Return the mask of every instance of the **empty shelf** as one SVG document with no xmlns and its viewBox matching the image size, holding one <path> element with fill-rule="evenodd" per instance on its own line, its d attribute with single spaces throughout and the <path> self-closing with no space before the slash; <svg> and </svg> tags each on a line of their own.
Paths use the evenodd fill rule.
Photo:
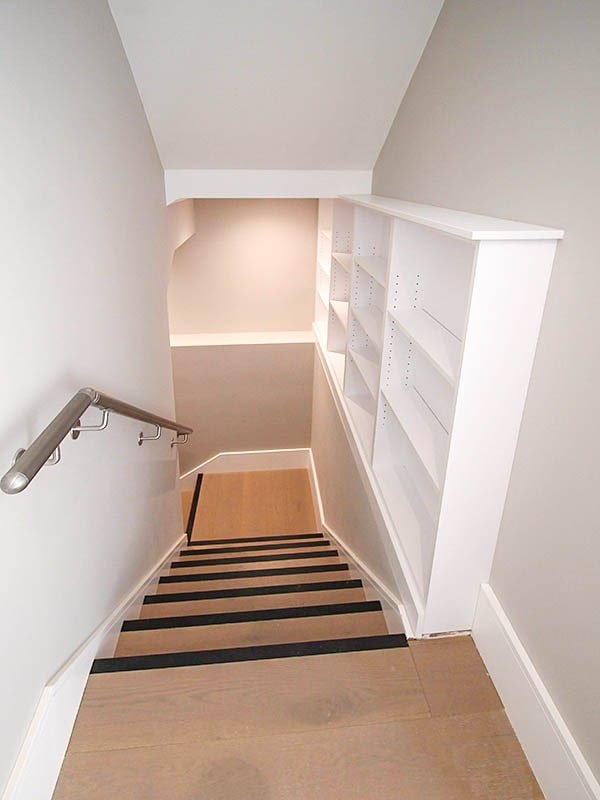
<svg viewBox="0 0 600 800">
<path fill-rule="evenodd" d="M 349 305 L 347 301 L 341 301 L 331 300 L 330 305 L 336 315 L 342 324 L 344 328 L 347 328 L 348 312 Z"/>
<path fill-rule="evenodd" d="M 434 484 L 439 491 L 443 481 L 443 473 L 447 447 L 448 435 L 437 419 L 418 396 L 413 389 L 403 389 L 392 393 L 389 389 L 382 389 L 382 393 Z M 429 415 L 427 420 L 424 415 Z"/>
<path fill-rule="evenodd" d="M 381 311 L 374 306 L 354 308 L 352 310 L 355 318 L 359 323 L 369 338 L 379 350 L 381 342 L 382 315 Z"/>
<path fill-rule="evenodd" d="M 370 395 L 364 394 L 348 396 L 346 396 L 347 405 L 352 419 L 358 432 L 360 441 L 368 457 L 371 458 L 372 443 L 375 419 L 375 401 Z"/>
<path fill-rule="evenodd" d="M 348 254 L 344 253 L 334 252 L 332 255 L 333 261 L 345 270 L 345 271 L 350 272 L 352 268 L 353 260 L 352 254 Z"/>
<path fill-rule="evenodd" d="M 422 309 L 409 309 L 404 311 L 392 311 L 390 315 L 406 335 L 414 342 L 443 377 L 453 385 L 457 376 L 461 341 Z"/>
<path fill-rule="evenodd" d="M 380 257 L 372 256 L 355 256 L 355 263 L 377 281 L 381 286 L 385 287 L 386 283 L 386 279 L 387 267 L 386 260 Z"/>
<path fill-rule="evenodd" d="M 370 359 L 365 353 L 365 351 L 350 349 L 350 354 L 352 359 L 373 397 L 376 398 L 379 379 L 379 364 Z"/>
</svg>

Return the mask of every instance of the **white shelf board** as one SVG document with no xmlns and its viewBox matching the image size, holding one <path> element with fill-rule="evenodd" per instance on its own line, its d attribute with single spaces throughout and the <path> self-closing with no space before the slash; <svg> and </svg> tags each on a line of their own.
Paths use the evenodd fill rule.
<svg viewBox="0 0 600 800">
<path fill-rule="evenodd" d="M 371 396 L 366 394 L 345 396 L 350 414 L 358 432 L 361 443 L 368 457 L 371 458 L 371 451 L 375 420 L 375 402 Z"/>
<path fill-rule="evenodd" d="M 328 277 L 330 276 L 330 268 L 323 260 L 319 260 L 318 262 L 318 266 L 321 271 Z"/>
<path fill-rule="evenodd" d="M 393 198 L 371 195 L 354 195 L 341 198 L 359 205 L 395 217 L 420 224 L 467 240 L 538 240 L 543 239 L 558 240 L 564 237 L 563 230 L 485 216 L 476 214 L 409 202 Z"/>
<path fill-rule="evenodd" d="M 458 349 L 461 342 L 430 316 L 420 309 L 406 309 L 408 310 L 388 312 L 391 317 L 408 337 L 415 343 L 432 364 L 450 384 L 454 385 L 457 377 L 457 365 L 454 365 L 447 351 L 447 342 L 454 339 Z"/>
<path fill-rule="evenodd" d="M 327 358 L 334 374 L 339 384 L 340 392 L 343 386 L 345 366 L 345 354 L 329 351 L 327 354 Z"/>
<path fill-rule="evenodd" d="M 332 230 L 330 229 L 322 229 L 321 232 L 324 237 L 328 240 L 331 240 L 332 236 Z"/>
<path fill-rule="evenodd" d="M 345 271 L 350 272 L 352 268 L 353 258 L 352 254 L 341 253 L 337 252 L 333 252 L 332 255 L 333 261 L 345 270 Z"/>
<path fill-rule="evenodd" d="M 445 432 L 438 421 L 412 389 L 401 390 L 393 393 L 388 389 L 382 389 L 382 394 L 393 412 L 430 477 L 437 489 L 441 489 L 443 477 L 436 455 L 432 426 L 439 426 L 440 432 Z M 430 415 L 430 424 L 426 420 L 424 414 Z"/>
<path fill-rule="evenodd" d="M 375 476 L 383 496 L 384 501 L 397 529 L 401 532 L 404 551 L 408 559 L 413 577 L 419 591 L 421 603 L 425 601 L 433 559 L 433 548 L 435 536 L 435 523 L 430 517 L 404 466 L 394 464 L 376 466 Z"/>
<path fill-rule="evenodd" d="M 381 345 L 382 313 L 373 306 L 368 307 L 353 307 L 352 310 L 354 316 L 370 339 L 379 350 Z"/>
<path fill-rule="evenodd" d="M 385 288 L 386 284 L 387 265 L 386 260 L 380 257 L 372 256 L 354 256 L 355 263 L 381 285 Z"/>
<path fill-rule="evenodd" d="M 350 348 L 349 350 L 350 356 L 375 400 L 377 396 L 377 389 L 379 378 L 379 364 L 364 355 L 364 352 Z"/>
<path fill-rule="evenodd" d="M 327 293 L 322 290 L 323 289 L 317 288 L 317 295 L 321 302 L 325 307 L 327 310 L 329 303 L 329 299 Z"/>
<path fill-rule="evenodd" d="M 347 328 L 348 315 L 349 303 L 346 301 L 342 301 L 330 300 L 330 304 L 334 312 L 344 327 L 346 330 Z"/>
</svg>

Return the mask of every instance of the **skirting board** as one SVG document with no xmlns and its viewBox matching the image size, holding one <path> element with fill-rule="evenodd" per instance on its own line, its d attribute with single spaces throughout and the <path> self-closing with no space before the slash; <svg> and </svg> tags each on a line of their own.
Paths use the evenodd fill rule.
<svg viewBox="0 0 600 800">
<path fill-rule="evenodd" d="M 380 580 L 365 563 L 343 540 L 328 524 L 325 518 L 324 508 L 312 450 L 309 450 L 309 463 L 308 467 L 316 520 L 319 528 L 334 540 L 336 544 L 356 567 L 364 579 L 371 586 L 382 601 L 384 605 L 388 605 L 390 609 L 401 617 L 405 633 L 408 638 L 414 638 L 414 633 L 401 599 Z"/>
<path fill-rule="evenodd" d="M 482 583 L 472 635 L 506 710 L 507 714 L 547 800 L 600 800 L 600 784 L 593 774 L 577 744 L 490 585 Z"/>
<path fill-rule="evenodd" d="M 119 629 L 122 622 L 128 614 L 185 540 L 183 535 L 143 578 L 115 609 L 87 638 L 45 686 L 1 800 L 50 800 L 54 791 L 93 660 L 105 647 L 105 640 L 112 637 L 115 628 Z"/>
<path fill-rule="evenodd" d="M 247 451 L 221 452 L 204 461 L 180 476 L 180 481 L 185 482 L 179 488 L 187 488 L 190 477 L 194 483 L 196 474 L 200 472 L 205 474 L 250 471 L 296 469 L 309 468 L 309 448 L 294 448 L 289 449 L 257 450 Z"/>
</svg>

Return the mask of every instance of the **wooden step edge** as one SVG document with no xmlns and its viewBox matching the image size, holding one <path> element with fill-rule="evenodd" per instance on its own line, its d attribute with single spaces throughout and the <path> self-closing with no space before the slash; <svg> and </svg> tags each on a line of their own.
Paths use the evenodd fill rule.
<svg viewBox="0 0 600 800">
<path fill-rule="evenodd" d="M 335 549 L 331 550 L 327 550 L 293 553 L 283 553 L 233 557 L 210 559 L 194 559 L 188 558 L 183 561 L 173 561 L 170 566 L 173 568 L 185 568 L 191 566 L 201 566 L 220 565 L 240 563 L 256 563 L 283 560 L 297 560 L 315 558 L 329 558 L 339 556 L 339 552 Z"/>
<path fill-rule="evenodd" d="M 228 580 L 274 576 L 314 574 L 334 572 L 347 572 L 350 568 L 348 564 L 332 564 L 305 566 L 299 566 L 232 571 L 203 573 L 186 573 L 162 576 L 158 579 L 160 584 L 170 584 L 184 582 L 200 582 L 207 581 Z"/>
<path fill-rule="evenodd" d="M 358 579 L 347 580 L 276 585 L 243 587 L 232 589 L 227 589 L 148 595 L 144 597 L 143 604 L 151 604 L 173 602 L 179 602 L 208 599 L 220 599 L 224 598 L 276 594 L 281 594 L 339 589 L 363 588 L 362 580 Z"/>
<path fill-rule="evenodd" d="M 408 643 L 405 634 L 383 634 L 374 636 L 270 645 L 263 645 L 212 650 L 170 653 L 97 659 L 92 663 L 91 674 L 158 669 L 283 658 L 299 657 L 407 647 Z"/>
<path fill-rule="evenodd" d="M 124 621 L 121 628 L 122 632 L 190 627 L 237 623 L 304 618 L 323 616 L 333 616 L 381 611 L 382 607 L 380 601 L 358 601 L 356 602 L 324 604 L 308 606 L 297 606 L 245 611 L 221 612 L 209 614 L 137 619 Z"/>
<path fill-rule="evenodd" d="M 189 542 L 189 546 L 219 545 L 223 545 L 248 543 L 290 540 L 296 539 L 300 540 L 313 539 L 320 539 L 324 538 L 324 534 L 320 531 L 315 533 L 294 534 L 262 536 L 256 537 L 247 537 L 224 539 L 203 539 Z"/>
<path fill-rule="evenodd" d="M 179 555 L 184 557 L 191 556 L 218 554 L 253 552 L 266 551 L 273 551 L 320 547 L 331 547 L 331 542 L 325 539 L 314 541 L 305 541 L 263 544 L 257 545 L 242 545 L 207 548 L 185 548 L 179 551 Z"/>
</svg>

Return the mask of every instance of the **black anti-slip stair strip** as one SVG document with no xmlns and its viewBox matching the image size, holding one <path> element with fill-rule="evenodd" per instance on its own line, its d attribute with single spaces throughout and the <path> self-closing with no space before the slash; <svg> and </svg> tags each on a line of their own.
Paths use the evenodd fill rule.
<svg viewBox="0 0 600 800">
<path fill-rule="evenodd" d="M 340 553 L 336 550 L 323 550 L 317 551 L 263 555 L 244 556 L 210 559 L 198 559 L 200 560 L 186 559 L 183 561 L 173 561 L 170 568 L 184 568 L 231 564 L 268 562 L 282 560 L 290 561 L 294 560 L 320 558 L 328 558 L 337 557 Z"/>
<path fill-rule="evenodd" d="M 321 616 L 331 616 L 366 613 L 381 611 L 381 603 L 377 601 L 364 601 L 360 602 L 266 609 L 197 615 L 191 615 L 130 620 L 123 623 L 121 631 L 126 632 L 201 626 L 305 618 Z"/>
<path fill-rule="evenodd" d="M 254 545 L 250 546 L 244 545 L 240 546 L 192 549 L 182 549 L 179 556 L 191 556 L 217 554 L 239 553 L 256 551 L 279 550 L 298 549 L 310 547 L 330 547 L 330 541 L 325 539 L 316 541 L 306 541 L 290 543 L 281 543 Z"/>
<path fill-rule="evenodd" d="M 305 534 L 275 535 L 252 537 L 222 539 L 204 539 L 196 541 L 192 541 L 188 544 L 192 547 L 208 545 L 251 543 L 269 541 L 292 540 L 297 539 L 302 540 L 320 538 L 324 538 L 324 533 L 307 533 Z"/>
<path fill-rule="evenodd" d="M 332 590 L 362 588 L 362 581 L 358 579 L 350 580 L 305 583 L 265 586 L 257 586 L 227 589 L 177 593 L 169 593 L 145 596 L 143 604 L 156 604 L 174 602 L 184 602 L 197 600 L 268 595 Z"/>
<path fill-rule="evenodd" d="M 162 584 L 169 584 L 189 581 L 197 582 L 275 576 L 349 571 L 349 564 L 318 564 L 320 565 L 284 567 L 246 570 L 238 570 L 226 572 L 184 574 L 161 576 L 158 581 Z"/>
<path fill-rule="evenodd" d="M 93 674 L 128 671 L 133 671 L 261 660 L 283 658 L 300 657 L 408 647 L 408 643 L 404 634 L 389 634 L 374 636 L 285 644 L 267 645 L 200 651 L 169 653 L 164 654 L 97 659 L 93 662 L 91 672 Z"/>
</svg>

